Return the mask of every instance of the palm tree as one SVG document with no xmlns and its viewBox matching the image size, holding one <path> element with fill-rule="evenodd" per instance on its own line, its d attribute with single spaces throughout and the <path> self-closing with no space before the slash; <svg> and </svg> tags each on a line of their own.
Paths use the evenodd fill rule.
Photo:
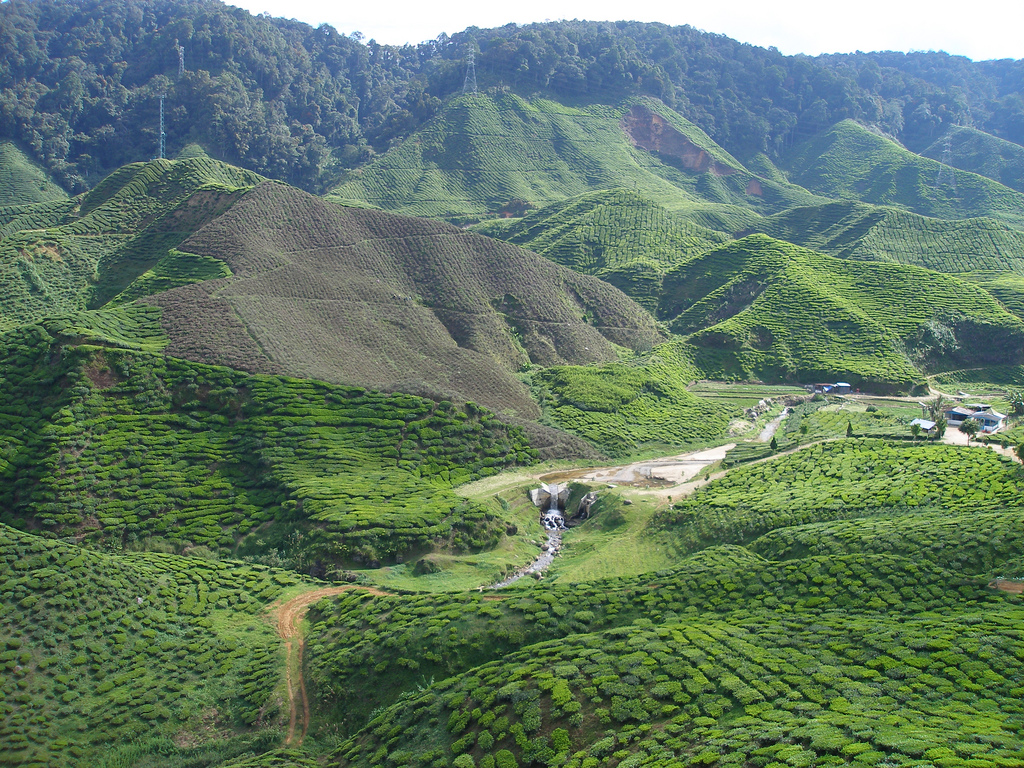
<svg viewBox="0 0 1024 768">
<path fill-rule="evenodd" d="M 930 420 L 937 422 L 944 412 L 948 401 L 943 394 L 939 393 L 935 397 L 931 402 L 927 404 L 927 408 Z"/>
</svg>

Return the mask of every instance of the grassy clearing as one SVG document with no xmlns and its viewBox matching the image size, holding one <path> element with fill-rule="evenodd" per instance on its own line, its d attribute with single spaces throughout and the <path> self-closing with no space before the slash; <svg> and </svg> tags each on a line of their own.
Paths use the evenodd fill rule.
<svg viewBox="0 0 1024 768">
<path fill-rule="evenodd" d="M 678 562 L 678 554 L 674 549 L 650 534 L 649 523 L 663 502 L 625 489 L 619 489 L 613 492 L 603 492 L 590 520 L 564 534 L 562 550 L 545 575 L 544 582 L 569 583 L 635 576 L 672 567 Z"/>
</svg>

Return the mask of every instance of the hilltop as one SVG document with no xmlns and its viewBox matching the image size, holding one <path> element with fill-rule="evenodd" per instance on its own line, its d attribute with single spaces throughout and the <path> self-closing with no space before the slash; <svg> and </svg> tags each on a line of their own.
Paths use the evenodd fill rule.
<svg viewBox="0 0 1024 768">
<path fill-rule="evenodd" d="M 1024 227 L 1024 195 L 986 177 L 953 168 L 913 153 L 851 120 L 845 120 L 795 148 L 783 161 L 792 181 L 819 195 L 832 198 L 851 199 L 881 205 L 895 205 L 925 216 L 947 219 L 990 217 L 1003 221 L 1019 229 Z"/>
<path fill-rule="evenodd" d="M 797 207 L 765 219 L 742 234 L 755 231 L 839 258 L 867 261 L 879 261 L 912 265 L 950 274 L 966 275 L 978 271 L 1024 274 L 1024 232 L 992 217 L 951 220 L 923 216 L 892 206 L 877 206 L 851 201 L 842 201 L 819 206 Z"/>
<path fill-rule="evenodd" d="M 928 371 L 999 363 L 1018 364 L 1024 325 L 984 291 L 954 277 L 910 266 L 839 260 L 761 235 L 752 235 L 702 255 L 667 273 L 659 315 L 671 319 L 670 327 L 698 349 L 696 364 L 706 371 L 717 371 L 710 378 L 755 376 L 784 381 L 820 379 L 836 372 L 863 388 L 908 390 Z"/>
<path fill-rule="evenodd" d="M 477 231 L 523 246 L 557 263 L 583 273 L 593 275 L 619 288 L 642 306 L 653 312 L 659 300 L 662 278 L 668 269 L 696 255 L 726 242 L 727 236 L 674 215 L 663 207 L 634 191 L 621 189 L 589 193 L 547 206 L 503 227 L 481 224 Z"/>
<path fill-rule="evenodd" d="M 0 209 L 0 331 L 46 317 L 97 308 L 111 302 L 128 301 L 143 293 L 139 286 L 146 285 L 150 291 L 224 275 L 220 263 L 182 255 L 174 249 L 197 229 L 227 210 L 243 191 L 260 182 L 258 175 L 209 159 L 173 161 L 161 160 L 124 166 L 90 191 L 75 198 Z"/>
<path fill-rule="evenodd" d="M 985 176 L 1019 192 L 1024 192 L 1024 148 L 1020 144 L 1005 140 L 971 127 L 956 126 L 950 128 L 945 135 L 926 148 L 921 154 L 932 159 L 959 169 Z"/>
<path fill-rule="evenodd" d="M 493 217 L 526 204 L 538 206 L 561 201 L 571 196 L 612 187 L 632 187 L 647 197 L 672 209 L 700 209 L 710 204 L 752 210 L 773 212 L 790 205 L 810 203 L 817 198 L 798 187 L 754 175 L 696 126 L 654 99 L 631 100 L 617 106 L 601 105 L 571 106 L 546 99 L 524 99 L 508 91 L 467 95 L 453 99 L 432 120 L 397 147 L 352 174 L 329 195 L 336 200 L 354 199 L 397 212 L 453 220 Z"/>
<path fill-rule="evenodd" d="M 1019 75 L 1013 62 L 975 62 L 938 52 L 790 56 L 691 28 L 654 23 L 566 21 L 469 29 L 410 46 L 384 46 L 332 28 L 248 13 L 217 1 L 136 0 L 117 6 L 95 0 L 0 3 L 0 31 L 9 44 L 0 51 L 3 97 L 0 101 L 3 138 L 14 139 L 65 189 L 78 194 L 124 164 L 152 158 L 159 152 L 159 98 L 164 92 L 167 157 L 194 142 L 210 156 L 318 193 L 335 186 L 340 174 L 390 150 L 437 115 L 465 84 L 468 50 L 475 51 L 478 89 L 510 89 L 524 98 L 533 94 L 585 108 L 640 97 L 653 97 L 705 131 L 712 140 L 745 162 L 762 153 L 776 163 L 786 150 L 846 118 L 871 125 L 919 152 L 953 126 L 968 125 L 1011 142 L 1024 142 L 1019 114 Z M 184 50 L 183 72 L 179 75 L 178 45 Z"/>
<path fill-rule="evenodd" d="M 206 362 L 234 361 L 248 370 L 265 370 L 268 364 L 290 374 L 374 387 L 451 392 L 496 410 L 535 418 L 536 406 L 514 374 L 526 365 L 579 364 L 615 359 L 617 347 L 648 348 L 661 337 L 651 317 L 616 289 L 596 279 L 562 268 L 525 250 L 439 223 L 382 212 L 338 206 L 278 183 L 266 183 L 246 194 L 232 209 L 181 244 L 181 251 L 225 262 L 232 275 L 219 280 L 157 294 L 147 301 L 163 308 L 162 324 L 170 340 L 166 353 Z M 244 363 L 233 340 L 249 335 Z"/>
</svg>

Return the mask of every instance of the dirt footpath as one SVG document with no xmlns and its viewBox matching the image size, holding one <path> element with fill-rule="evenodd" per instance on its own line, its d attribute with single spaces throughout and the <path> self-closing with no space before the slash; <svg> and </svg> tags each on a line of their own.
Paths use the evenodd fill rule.
<svg viewBox="0 0 1024 768">
<path fill-rule="evenodd" d="M 390 594 L 374 588 L 352 585 L 345 585 L 336 587 L 320 588 L 303 593 L 282 604 L 273 604 L 269 609 L 276 620 L 278 635 L 283 639 L 286 653 L 286 679 L 289 701 L 289 728 L 285 746 L 301 746 L 308 729 L 310 716 L 309 704 L 302 672 L 303 664 L 304 640 L 301 635 L 301 623 L 312 604 L 322 599 L 348 591 L 358 590 L 381 596 Z M 300 732 L 296 739 L 296 731 Z"/>
</svg>

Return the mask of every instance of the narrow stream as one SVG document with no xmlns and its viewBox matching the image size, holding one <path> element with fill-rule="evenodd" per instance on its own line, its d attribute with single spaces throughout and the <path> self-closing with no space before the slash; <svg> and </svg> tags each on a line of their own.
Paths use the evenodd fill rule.
<svg viewBox="0 0 1024 768">
<path fill-rule="evenodd" d="M 511 576 L 504 580 L 488 586 L 487 589 L 498 589 L 506 587 L 526 576 L 536 572 L 543 572 L 551 565 L 561 546 L 562 533 L 560 529 L 547 530 L 547 550 L 542 552 L 534 561 L 527 566 L 518 570 Z"/>
<path fill-rule="evenodd" d="M 547 494 L 547 509 L 542 513 L 541 522 L 547 534 L 547 540 L 546 545 L 540 555 L 528 565 L 519 569 L 511 576 L 486 588 L 489 589 L 498 589 L 506 587 L 530 574 L 543 572 L 550 566 L 561 547 L 562 531 L 566 529 L 564 515 L 560 506 L 560 495 L 565 487 L 557 483 L 548 484 L 544 483 L 538 491 L 534 501 L 539 507 L 543 505 L 543 494 Z"/>
</svg>

